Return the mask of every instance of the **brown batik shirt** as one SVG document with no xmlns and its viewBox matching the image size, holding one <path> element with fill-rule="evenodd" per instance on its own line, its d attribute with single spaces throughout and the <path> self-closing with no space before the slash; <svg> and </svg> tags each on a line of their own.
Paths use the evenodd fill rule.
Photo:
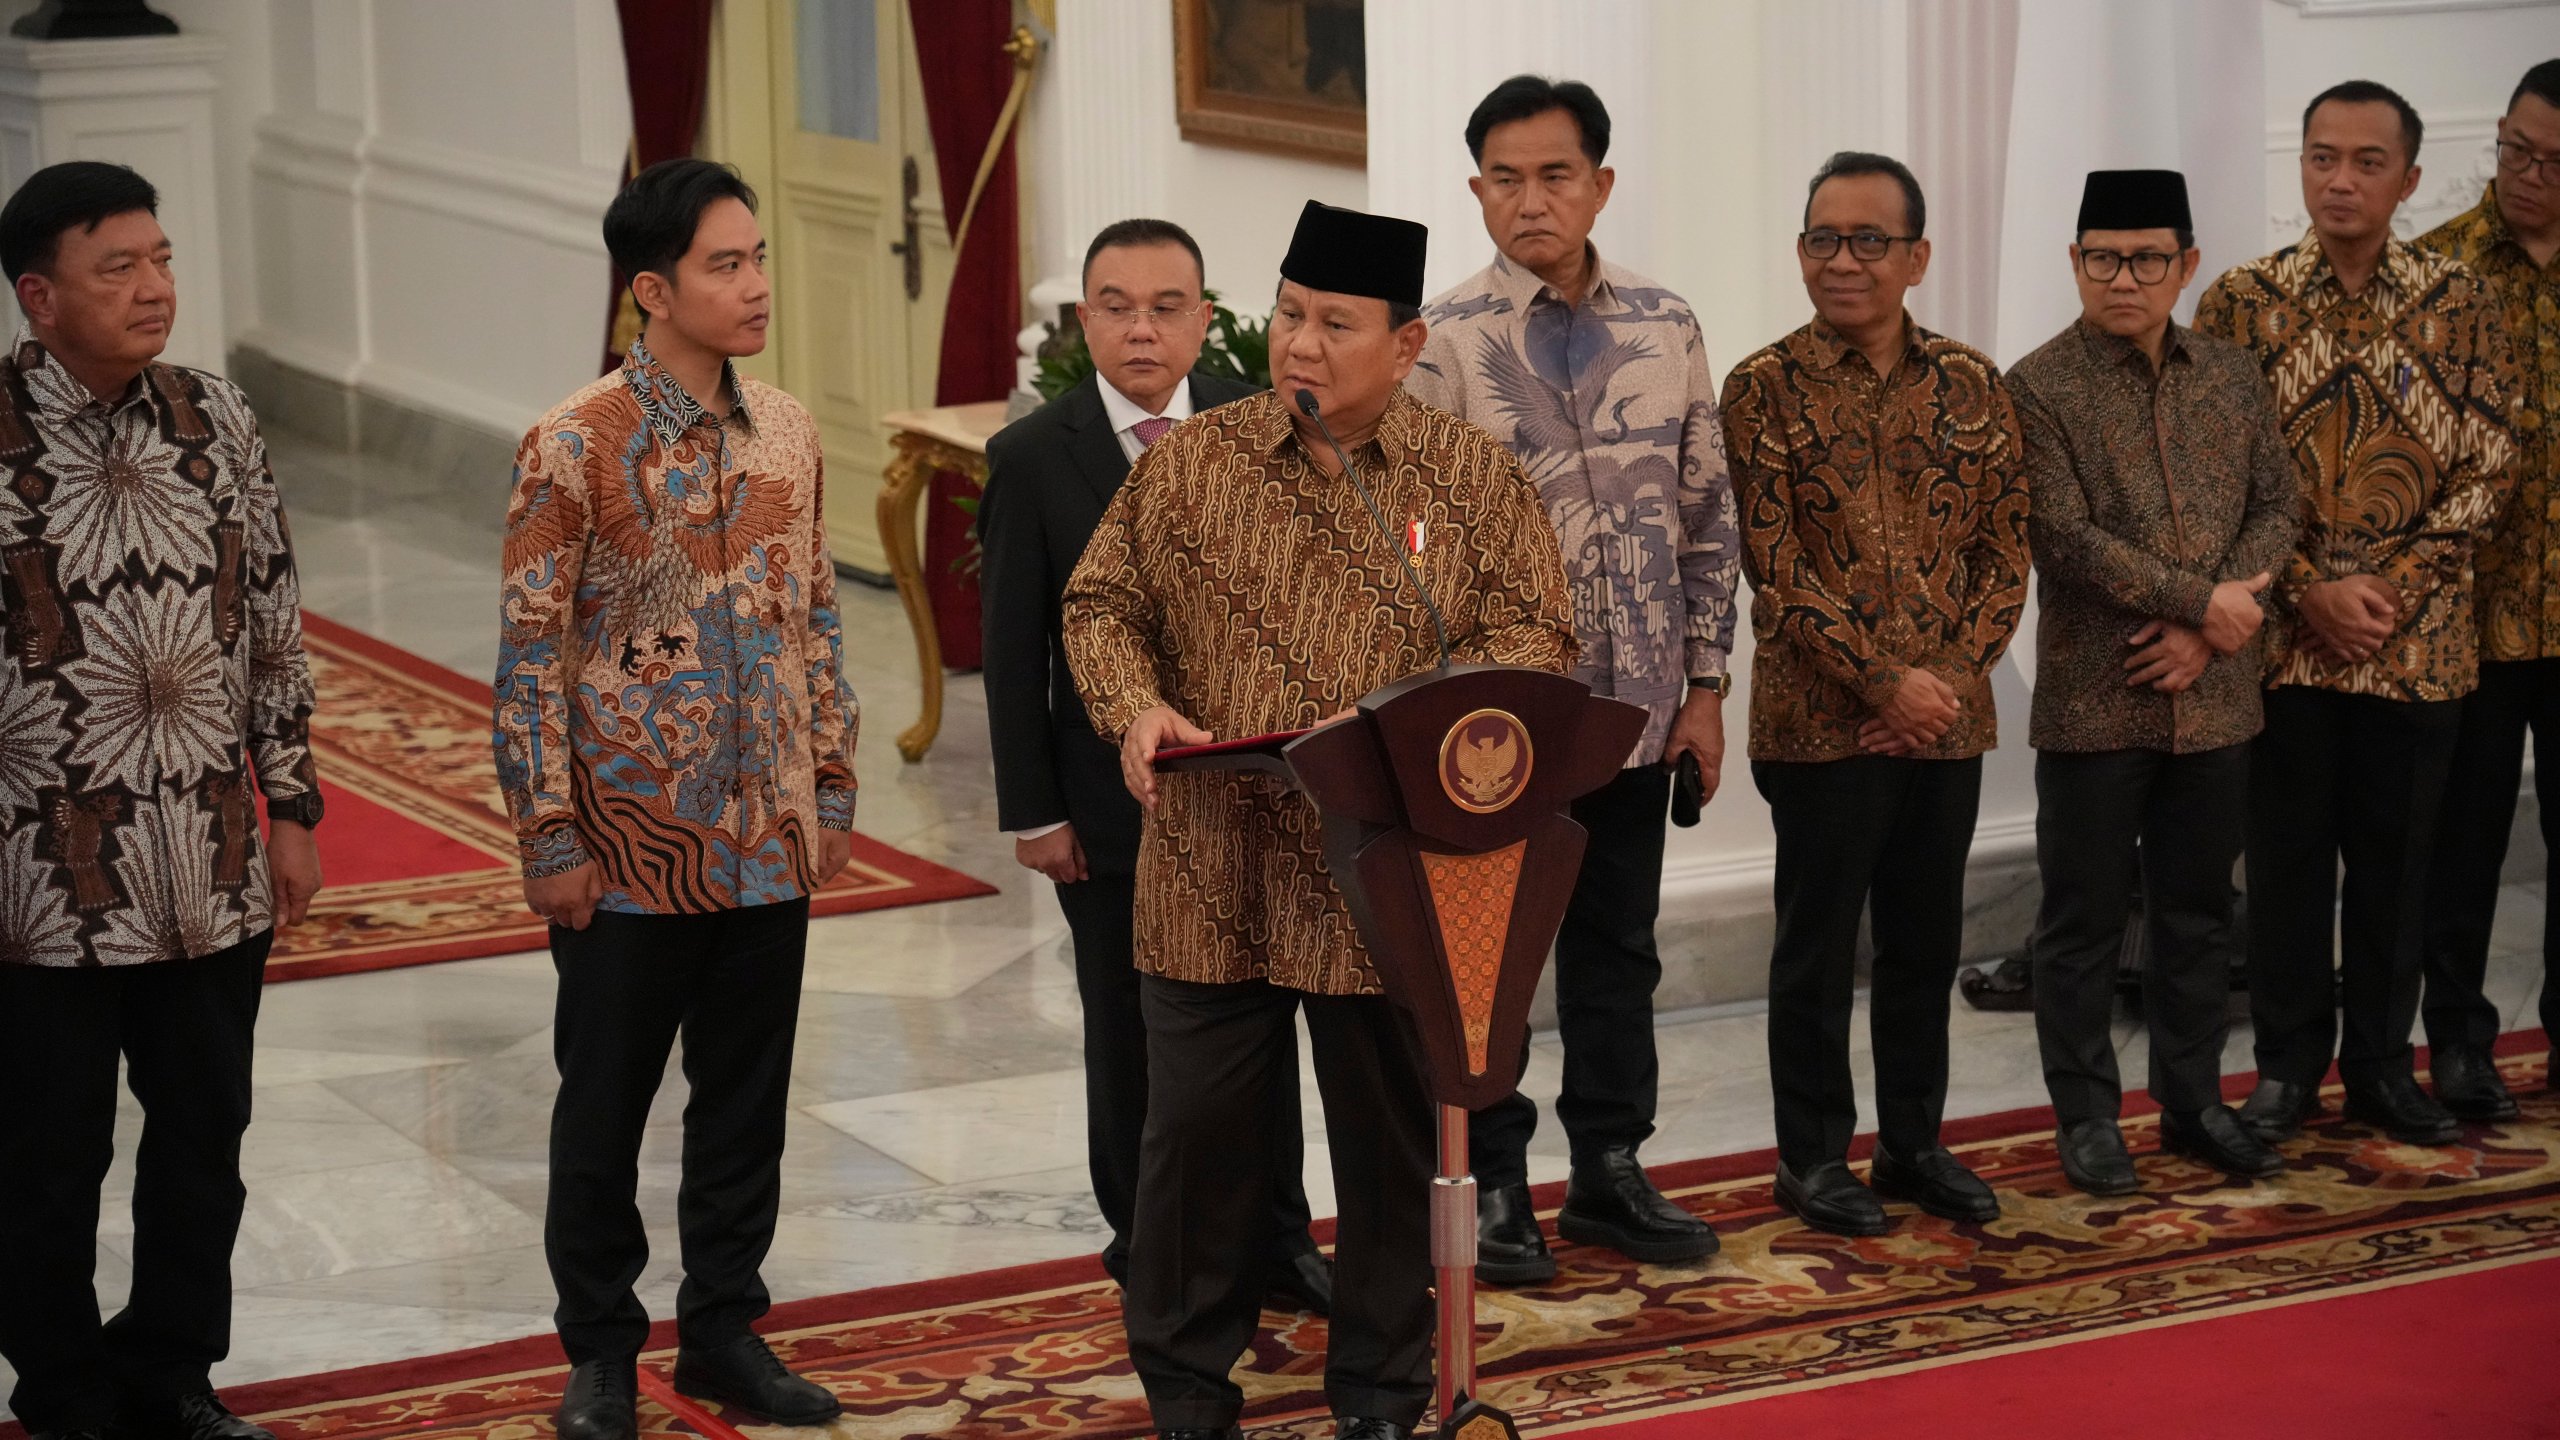
<svg viewBox="0 0 2560 1440">
<path fill-rule="evenodd" d="M 2456 259 L 2488 282 L 2500 301 L 2519 374 L 2512 414 L 2519 454 L 2511 496 L 2475 554 L 2476 611 L 2482 661 L 2524 661 L 2560 655 L 2560 260 L 2537 266 L 2502 220 L 2493 185 L 2478 205 L 2419 239 L 2419 248 Z"/>
<path fill-rule="evenodd" d="M 1952 687 L 1963 708 L 1946 733 L 1919 758 L 1975 757 L 1997 744 L 1990 675 L 2016 628 L 2026 595 L 2029 500 L 2013 406 L 1996 367 L 1978 352 L 1914 325 L 1905 317 L 1907 342 L 1890 376 L 1878 377 L 1866 357 L 1820 318 L 1743 361 L 1725 380 L 1723 416 L 1742 520 L 1754 635 L 1749 754 L 1756 761 L 1821 762 L 1861 755 L 1858 733 L 1913 668 L 1925 668 Z"/>
<path fill-rule="evenodd" d="M 1439 661 L 1429 619 L 1411 594 L 1398 557 L 1347 480 L 1317 470 L 1276 394 L 1266 391 L 1197 416 L 1149 447 L 1110 505 L 1064 592 L 1065 648 L 1097 734 L 1115 744 L 1142 712 L 1165 704 L 1222 740 L 1310 726 Z M 1241 772 L 1161 774 L 1157 809 L 1146 817 L 1136 872 L 1135 963 L 1145 973 L 1205 984 L 1254 980 L 1319 994 L 1376 994 L 1381 987 L 1324 861 L 1313 805 L 1273 776 Z M 1405 544 L 1421 526 L 1420 579 L 1445 618 L 1454 658 L 1566 671 L 1576 658 L 1574 633 L 1557 544 L 1537 494 L 1515 459 L 1487 433 L 1397 391 L 1371 440 L 1350 452 L 1392 532 Z"/>
<path fill-rule="evenodd" d="M 0 661 L 0 964 L 109 967 L 204 956 L 272 928 L 271 879 L 253 808 L 253 788 L 273 803 L 300 797 L 317 786 L 308 732 L 314 692 L 302 644 L 298 591 L 282 508 L 253 413 L 235 386 L 202 372 L 153 363 L 123 396 L 100 400 L 23 330 L 0 368 L 0 622 L 8 652 Z"/>
<path fill-rule="evenodd" d="M 2475 273 L 2457 262 L 2392 240 L 2362 293 L 2347 296 L 2314 233 L 2299 243 L 2223 274 L 2200 300 L 2195 329 L 2240 343 L 2268 376 L 2297 467 L 2302 523 L 2295 551 L 2275 584 L 2280 603 L 2271 615 L 2268 686 L 2302 686 L 2411 701 L 2458 699 L 2476 685 L 2478 634 L 2473 607 L 2472 564 L 2475 545 L 2496 517 L 2512 483 L 2515 448 L 2508 408 L 2516 377 L 2504 320 Z M 2397 628 L 2376 653 L 2362 662 L 2332 662 L 2295 643 L 2294 618 L 2308 585 L 2360 573 L 2387 582 L 2400 601 Z"/>
<path fill-rule="evenodd" d="M 2281 571 L 2291 553 L 2298 516 L 2293 463 L 2264 380 L 2252 357 L 2235 345 L 2170 324 L 2157 371 L 2142 349 L 2080 320 L 2024 358 L 2007 373 L 2023 434 L 2032 501 L 2030 529 L 2038 586 L 2037 663 L 2029 741 L 2040 749 L 2081 752 L 2138 749 L 2188 753 L 2241 744 L 2261 729 L 2262 632 L 2231 655 L 2215 655 L 2191 688 L 2174 695 L 2127 683 L 2128 636 L 2153 619 L 2201 629 L 2216 584 Z"/>
</svg>

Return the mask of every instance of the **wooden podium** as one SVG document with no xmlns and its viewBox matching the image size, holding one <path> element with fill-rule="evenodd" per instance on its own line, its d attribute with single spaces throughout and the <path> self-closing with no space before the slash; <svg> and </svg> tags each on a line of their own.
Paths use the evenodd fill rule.
<svg viewBox="0 0 2560 1440">
<path fill-rule="evenodd" d="M 1587 837 L 1566 808 L 1616 775 L 1643 731 L 1645 711 L 1598 696 L 1568 676 L 1513 666 L 1453 664 L 1385 687 L 1360 700 L 1355 716 L 1305 732 L 1158 752 L 1158 770 L 1247 769 L 1277 774 L 1308 794 L 1319 812 L 1327 866 L 1342 891 L 1389 998 L 1406 1022 L 1439 1109 L 1439 1161 L 1431 1211 L 1438 1322 L 1435 1396 L 1442 1440 L 1517 1440 L 1511 1417 L 1474 1399 L 1474 1280 L 1477 1210 L 1468 1157 L 1468 1113 L 1511 1094 L 1519 1080 L 1527 1016 L 1546 956 L 1569 902 Z"/>
</svg>

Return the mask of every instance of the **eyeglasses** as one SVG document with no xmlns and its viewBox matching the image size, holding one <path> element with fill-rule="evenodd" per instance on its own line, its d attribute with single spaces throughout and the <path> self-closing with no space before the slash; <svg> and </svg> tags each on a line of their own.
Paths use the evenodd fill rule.
<svg viewBox="0 0 2560 1440">
<path fill-rule="evenodd" d="M 1157 329 L 1197 315 L 1203 302 L 1194 302 L 1184 306 L 1166 306 L 1138 307 L 1114 304 L 1087 307 L 1088 320 L 1116 330 L 1127 330 L 1143 319 Z"/>
<path fill-rule="evenodd" d="M 2158 252 L 2145 251 L 2126 253 L 2103 249 L 2083 249 L 2080 258 L 2081 269 L 2090 280 L 2101 283 L 2112 282 L 2124 268 L 2129 266 L 2137 283 L 2148 286 L 2161 283 L 2167 276 L 2175 256 Z"/>
<path fill-rule="evenodd" d="M 1799 246 L 1807 257 L 1819 260 L 1835 258 L 1845 241 L 1852 256 L 1861 261 L 1872 262 L 1882 260 L 1895 242 L 1915 242 L 1922 238 L 1916 235 L 1892 235 L 1863 230 L 1848 235 L 1827 228 L 1805 231 L 1799 235 Z"/>
<path fill-rule="evenodd" d="M 2560 154 L 2538 156 L 2522 143 L 2500 139 L 2495 144 L 2499 169 L 2520 176 L 2535 172 L 2540 182 L 2547 185 L 2560 185 Z"/>
</svg>

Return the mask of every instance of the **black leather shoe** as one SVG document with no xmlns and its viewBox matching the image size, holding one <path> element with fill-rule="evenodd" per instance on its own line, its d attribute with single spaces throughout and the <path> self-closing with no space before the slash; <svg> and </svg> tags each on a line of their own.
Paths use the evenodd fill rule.
<svg viewBox="0 0 2560 1440">
<path fill-rule="evenodd" d="M 106 1428 L 107 1440 L 276 1440 L 271 1431 L 234 1415 L 210 1389 L 173 1400 L 129 1403 L 114 1424 Z"/>
<path fill-rule="evenodd" d="M 2064 1175 L 2077 1188 L 2094 1196 L 2119 1196 L 2136 1192 L 2141 1183 L 2116 1122 L 2094 1117 L 2065 1127 L 2057 1137 L 2057 1152 Z"/>
<path fill-rule="evenodd" d="M 1716 1253 L 1721 1242 L 1705 1222 L 1664 1197 L 1654 1186 L 1631 1146 L 1610 1147 L 1574 1167 L 1558 1222 L 1559 1236 L 1575 1243 L 1606 1248 L 1646 1263 L 1675 1263 L 1695 1260 Z"/>
<path fill-rule="evenodd" d="M 1999 1201 L 1990 1188 L 1944 1148 L 1932 1148 L 1907 1161 L 1897 1159 L 1879 1145 L 1874 1153 L 1869 1182 L 1878 1194 L 1914 1203 L 1928 1213 L 1960 1222 L 1983 1223 L 1999 1218 Z"/>
<path fill-rule="evenodd" d="M 1286 1312 L 1302 1312 L 1322 1316 L 1330 1315 L 1333 1296 L 1332 1264 L 1320 1250 L 1309 1249 L 1283 1260 L 1274 1260 L 1266 1298 L 1269 1308 Z"/>
<path fill-rule="evenodd" d="M 2321 1112 L 2321 1104 L 2316 1086 L 2263 1078 L 2237 1112 L 2242 1123 L 2263 1143 L 2273 1145 L 2295 1137 L 2309 1119 Z"/>
<path fill-rule="evenodd" d="M 636 1377 L 634 1360 L 586 1362 L 572 1369 L 556 1419 L 556 1431 L 561 1440 L 634 1440 L 636 1433 Z"/>
<path fill-rule="evenodd" d="M 2229 1106 L 2218 1104 L 2193 1112 L 2162 1112 L 2160 1126 L 2162 1150 L 2195 1158 L 2233 1178 L 2258 1179 L 2270 1177 L 2285 1169 L 2284 1157 L 2256 1135 Z"/>
<path fill-rule="evenodd" d="M 118 1433 L 109 1427 L 74 1427 L 38 1432 L 30 1432 L 28 1440 L 110 1440 Z"/>
<path fill-rule="evenodd" d="M 1486 1284 L 1510 1286 L 1544 1283 L 1554 1278 L 1558 1269 L 1546 1243 L 1525 1182 L 1484 1188 L 1479 1192 L 1477 1278 Z"/>
<path fill-rule="evenodd" d="M 1800 1178 L 1782 1163 L 1776 1172 L 1775 1195 L 1777 1205 L 1816 1229 L 1848 1236 L 1882 1235 L 1889 1227 L 1889 1219 L 1880 1201 L 1843 1161 L 1827 1161 L 1809 1168 Z"/>
<path fill-rule="evenodd" d="M 673 1375 L 673 1386 L 679 1393 L 722 1402 L 782 1425 L 809 1426 L 825 1424 L 841 1413 L 841 1404 L 831 1392 L 790 1372 L 760 1337 L 750 1333 L 726 1344 L 706 1349 L 680 1348 Z"/>
<path fill-rule="evenodd" d="M 2497 1122 L 2517 1119 L 2519 1108 L 2486 1051 L 2468 1046 L 2436 1048 L 2431 1061 L 2434 1096 L 2444 1109 L 2459 1119 L 2482 1122 Z"/>
<path fill-rule="evenodd" d="M 2344 1112 L 2348 1118 L 2383 1130 L 2391 1139 L 2407 1144 L 2430 1146 L 2449 1144 L 2460 1138 L 2460 1123 L 2407 1075 L 2395 1075 L 2385 1080 L 2347 1085 Z"/>
<path fill-rule="evenodd" d="M 1413 1433 L 1409 1427 L 1384 1420 L 1366 1417 L 1337 1417 L 1336 1440 L 1407 1440 Z"/>
</svg>

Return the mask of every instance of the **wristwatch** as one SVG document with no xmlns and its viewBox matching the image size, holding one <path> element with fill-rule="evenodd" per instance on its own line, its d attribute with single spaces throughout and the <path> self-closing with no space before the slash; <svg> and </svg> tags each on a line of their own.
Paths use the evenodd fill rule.
<svg viewBox="0 0 2560 1440">
<path fill-rule="evenodd" d="M 316 827 L 323 817 L 325 806 L 321 792 L 315 787 L 298 796 L 280 799 L 270 797 L 267 809 L 270 819 L 295 823 L 307 828 Z"/>
<path fill-rule="evenodd" d="M 1731 677 L 1728 673 L 1704 677 L 1691 677 L 1688 683 L 1691 689 L 1703 689 L 1713 692 L 1719 699 L 1729 697 L 1731 689 Z"/>
</svg>

